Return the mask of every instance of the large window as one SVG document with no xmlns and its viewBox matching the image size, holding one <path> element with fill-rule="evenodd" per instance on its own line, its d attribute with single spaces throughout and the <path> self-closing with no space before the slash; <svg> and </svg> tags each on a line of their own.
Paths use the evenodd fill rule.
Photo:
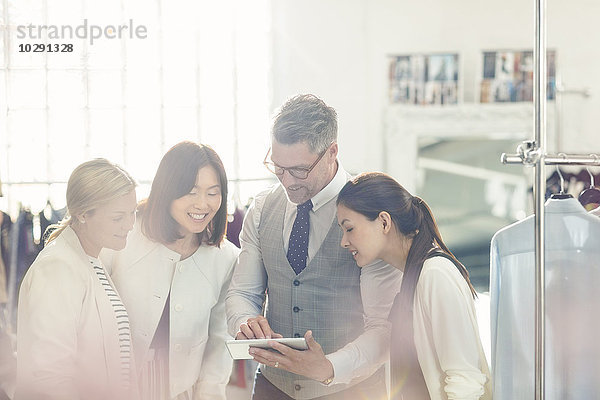
<svg viewBox="0 0 600 400">
<path fill-rule="evenodd" d="M 161 157 L 172 145 L 184 139 L 211 145 L 222 158 L 232 184 L 230 191 L 235 199 L 243 202 L 271 177 L 260 163 L 268 145 L 269 113 L 269 36 L 268 1 L 140 0 L 0 0 L 0 25 L 3 31 L 0 46 L 0 174 L 4 194 L 0 206 L 14 215 L 21 204 L 38 212 L 49 200 L 57 207 L 63 206 L 66 182 L 72 169 L 81 162 L 94 157 L 104 157 L 122 165 L 141 183 L 138 196 L 145 196 Z"/>
</svg>

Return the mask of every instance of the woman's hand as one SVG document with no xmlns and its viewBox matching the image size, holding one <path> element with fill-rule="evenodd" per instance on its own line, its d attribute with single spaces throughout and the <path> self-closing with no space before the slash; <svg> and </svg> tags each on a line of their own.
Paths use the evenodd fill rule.
<svg viewBox="0 0 600 400">
<path fill-rule="evenodd" d="M 282 338 L 282 335 L 274 332 L 271 328 L 266 318 L 262 316 L 256 316 L 258 317 L 249 318 L 245 324 L 241 324 L 240 329 L 236 336 L 236 340 L 245 339 L 261 339 Z"/>
<path fill-rule="evenodd" d="M 321 346 L 317 343 L 312 335 L 312 331 L 308 330 L 305 335 L 305 338 L 308 346 L 308 350 L 296 350 L 279 342 L 270 341 L 269 345 L 280 353 L 269 350 L 251 347 L 249 351 L 256 361 L 271 367 L 279 368 L 294 373 L 322 382 L 334 376 L 333 364 L 326 358 Z"/>
</svg>

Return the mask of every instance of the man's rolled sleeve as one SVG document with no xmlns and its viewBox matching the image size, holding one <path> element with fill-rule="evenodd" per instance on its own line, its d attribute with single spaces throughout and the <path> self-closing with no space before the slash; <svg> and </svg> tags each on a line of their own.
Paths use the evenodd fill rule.
<svg viewBox="0 0 600 400">
<path fill-rule="evenodd" d="M 258 228 L 262 206 L 267 193 L 261 193 L 256 198 L 245 216 L 240 237 L 241 251 L 238 258 L 226 298 L 226 306 L 228 330 L 233 337 L 238 333 L 241 324 L 245 323 L 247 319 L 262 314 L 262 308 L 265 297 L 265 292 L 267 284 L 267 276 L 262 259 L 259 238 Z"/>
</svg>

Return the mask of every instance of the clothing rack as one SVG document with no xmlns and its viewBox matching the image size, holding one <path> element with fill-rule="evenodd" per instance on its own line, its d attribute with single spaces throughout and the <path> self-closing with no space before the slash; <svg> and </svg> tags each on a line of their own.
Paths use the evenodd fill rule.
<svg viewBox="0 0 600 400">
<path fill-rule="evenodd" d="M 596 166 L 600 166 L 600 156 L 596 154 L 582 155 L 575 155 L 577 154 L 570 155 L 562 153 L 557 154 L 546 154 L 544 157 L 544 163 L 547 165 L 577 165 Z M 500 161 L 504 164 L 523 164 L 528 165 L 525 159 L 535 157 L 535 155 L 531 155 L 509 154 L 503 153 Z M 528 145 L 532 142 L 522 142 Z M 528 166 L 534 165 L 532 164 Z"/>
<path fill-rule="evenodd" d="M 535 400 L 545 400 L 545 384 L 544 380 L 545 372 L 545 276 L 544 272 L 545 260 L 545 212 L 544 208 L 546 187 L 545 165 L 593 165 L 600 166 L 600 158 L 594 154 L 587 155 L 563 154 L 546 154 L 546 87 L 547 82 L 546 67 L 546 0 L 535 0 L 535 18 L 534 89 L 534 140 L 524 142 L 517 147 L 517 154 L 502 154 L 501 162 L 505 164 L 520 164 L 534 167 L 535 171 L 534 190 L 534 223 L 535 247 Z"/>
</svg>

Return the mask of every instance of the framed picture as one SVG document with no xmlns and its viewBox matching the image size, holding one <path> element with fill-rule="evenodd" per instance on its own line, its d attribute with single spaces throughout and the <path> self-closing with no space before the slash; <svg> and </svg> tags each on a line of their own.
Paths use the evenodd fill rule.
<svg viewBox="0 0 600 400">
<path fill-rule="evenodd" d="M 389 56 L 389 103 L 413 104 L 420 105 L 435 104 L 439 105 L 454 104 L 458 103 L 458 54 L 415 54 L 411 55 L 397 55 Z"/>
<path fill-rule="evenodd" d="M 532 51 L 484 51 L 482 55 L 483 59 L 483 67 L 480 91 L 480 103 L 504 102 L 525 102 L 533 100 L 533 85 L 534 57 Z M 547 100 L 555 99 L 556 81 L 556 73 L 555 66 L 556 54 L 554 50 L 548 50 L 547 55 Z"/>
</svg>

